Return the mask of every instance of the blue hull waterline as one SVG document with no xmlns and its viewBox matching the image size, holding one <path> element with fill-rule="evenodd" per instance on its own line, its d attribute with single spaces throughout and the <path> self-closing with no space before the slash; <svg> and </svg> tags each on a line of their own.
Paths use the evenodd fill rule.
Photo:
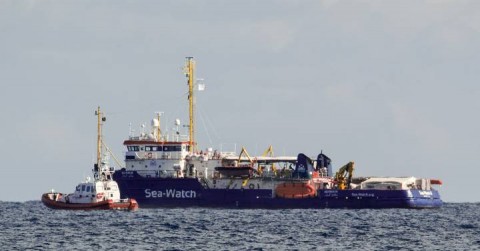
<svg viewBox="0 0 480 251">
<path fill-rule="evenodd" d="M 317 190 L 317 196 L 296 199 L 286 198 L 276 198 L 274 192 L 270 189 L 245 188 L 241 189 L 223 189 L 205 188 L 197 178 L 143 178 L 135 172 L 127 171 L 117 171 L 114 176 L 119 186 L 123 196 L 135 198 L 142 208 L 175 207 L 195 207 L 269 209 L 304 208 L 427 208 L 441 207 L 443 203 L 438 192 L 434 190 L 329 190 Z"/>
</svg>

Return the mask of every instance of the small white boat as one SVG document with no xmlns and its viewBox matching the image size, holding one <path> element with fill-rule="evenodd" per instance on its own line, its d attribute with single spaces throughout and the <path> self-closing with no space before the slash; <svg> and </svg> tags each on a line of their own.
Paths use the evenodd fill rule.
<svg viewBox="0 0 480 251">
<path fill-rule="evenodd" d="M 117 183 L 112 178 L 115 169 L 108 164 L 109 154 L 104 154 L 102 159 L 102 148 L 101 125 L 105 121 L 105 117 L 103 117 L 99 107 L 96 113 L 98 117 L 97 159 L 97 164 L 94 165 L 94 180 L 88 177 L 85 181 L 78 184 L 74 192 L 69 194 L 60 193 L 53 191 L 43 194 L 41 199 L 45 206 L 55 209 L 69 209 L 73 210 L 78 209 L 82 210 L 95 209 L 115 209 L 134 210 L 138 209 L 138 204 L 135 199 L 131 198 L 127 199 L 121 199 L 120 191 Z"/>
</svg>

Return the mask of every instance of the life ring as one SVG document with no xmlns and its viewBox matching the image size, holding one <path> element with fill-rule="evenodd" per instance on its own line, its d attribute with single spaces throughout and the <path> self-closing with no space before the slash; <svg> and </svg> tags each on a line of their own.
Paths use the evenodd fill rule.
<svg viewBox="0 0 480 251">
<path fill-rule="evenodd" d="M 146 156 L 148 159 L 152 159 L 152 155 L 153 156 L 151 152 L 147 153 L 146 152 Z"/>
<path fill-rule="evenodd" d="M 249 188 L 252 189 L 256 188 L 255 187 L 255 186 L 252 182 L 250 185 L 249 183 Z"/>
<path fill-rule="evenodd" d="M 104 195 L 104 193 L 97 193 L 96 197 L 98 198 L 96 199 L 102 199 Z"/>
</svg>

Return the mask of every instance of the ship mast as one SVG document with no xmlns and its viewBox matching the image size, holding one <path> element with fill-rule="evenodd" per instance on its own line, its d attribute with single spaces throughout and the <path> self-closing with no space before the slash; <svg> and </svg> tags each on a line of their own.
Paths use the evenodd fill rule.
<svg viewBox="0 0 480 251">
<path fill-rule="evenodd" d="M 100 106 L 97 107 L 99 108 L 95 111 L 95 115 L 96 115 L 98 120 L 97 125 L 97 159 L 95 167 L 95 171 L 97 172 L 98 175 L 100 164 L 101 164 L 102 152 L 102 122 L 106 121 L 106 119 L 107 118 L 103 117 L 103 114 L 100 109 Z"/>
<path fill-rule="evenodd" d="M 186 66 L 185 73 L 188 79 L 189 92 L 188 96 L 189 102 L 189 139 L 190 151 L 191 153 L 195 152 L 196 148 L 195 140 L 194 135 L 195 130 L 194 115 L 194 107 L 195 103 L 194 94 L 194 72 L 195 62 L 192 57 L 186 57 L 187 63 L 186 61 Z"/>
</svg>

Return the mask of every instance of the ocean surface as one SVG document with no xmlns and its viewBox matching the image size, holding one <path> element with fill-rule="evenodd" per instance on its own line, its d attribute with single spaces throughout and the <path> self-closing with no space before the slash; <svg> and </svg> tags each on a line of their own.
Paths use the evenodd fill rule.
<svg viewBox="0 0 480 251">
<path fill-rule="evenodd" d="M 480 250 L 480 203 L 446 203 L 443 208 L 423 210 L 401 209 L 355 209 L 261 210 L 229 210 L 201 208 L 179 209 L 140 209 L 134 212 L 122 211 L 69 211 L 48 209 L 39 201 L 27 202 L 0 202 L 0 238 L 1 250 L 239 250 Z"/>
</svg>

